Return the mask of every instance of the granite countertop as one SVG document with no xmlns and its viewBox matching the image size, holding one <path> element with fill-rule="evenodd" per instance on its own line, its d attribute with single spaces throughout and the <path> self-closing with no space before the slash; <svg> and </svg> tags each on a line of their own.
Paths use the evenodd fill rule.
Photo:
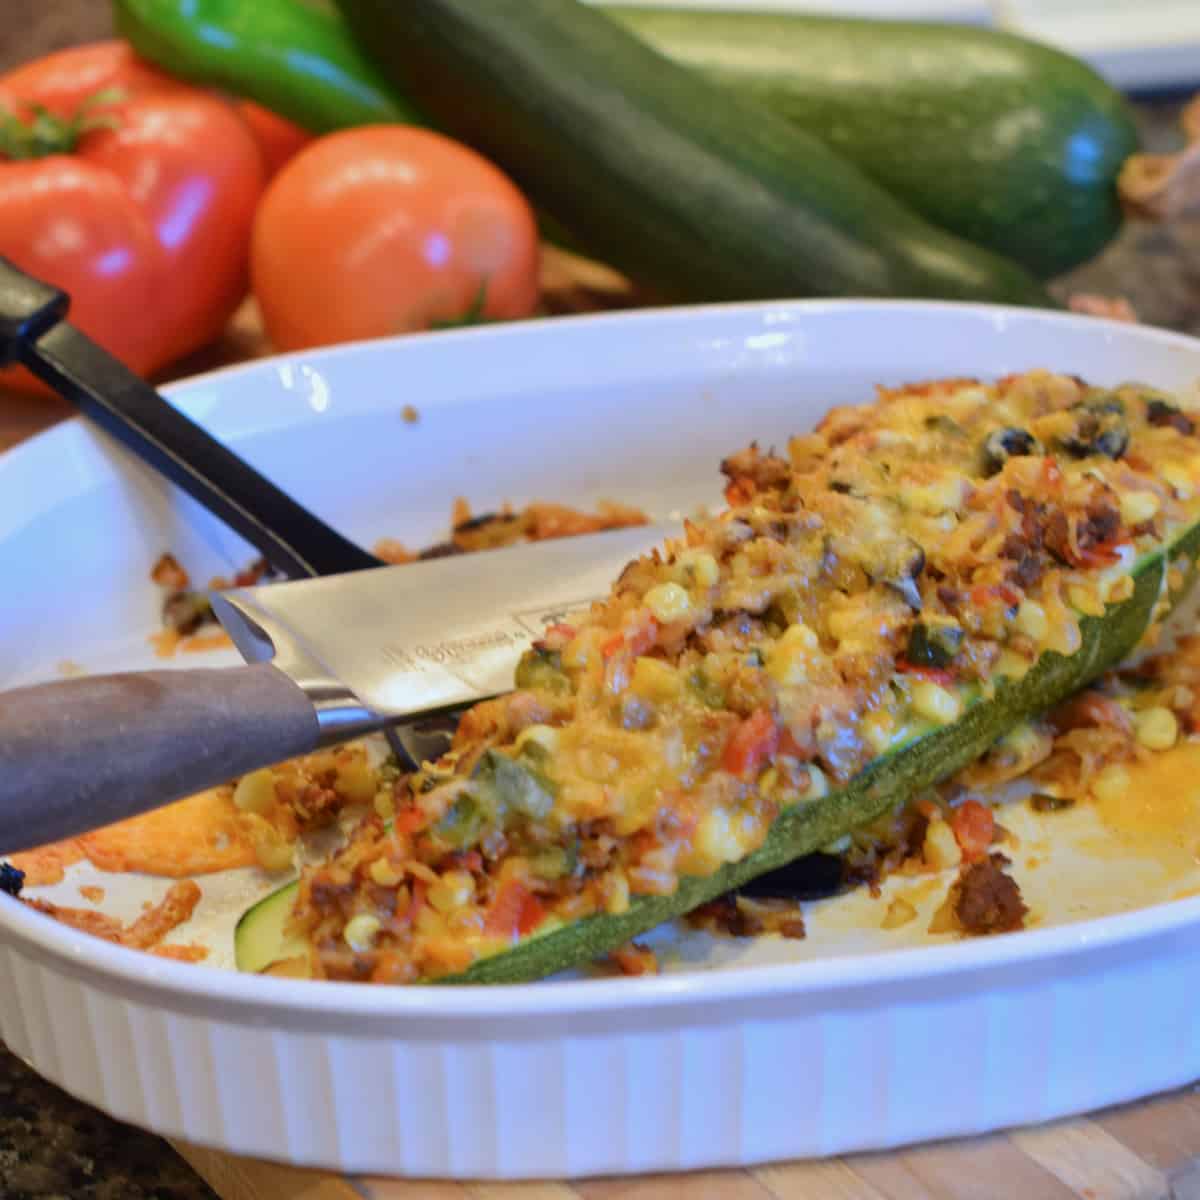
<svg viewBox="0 0 1200 1200">
<path fill-rule="evenodd" d="M 214 1194 L 163 1140 L 115 1122 L 43 1081 L 0 1045 L 0 1195 L 6 1200 L 213 1200 Z M 1129 298 L 1143 322 L 1200 334 L 1200 213 L 1163 226 L 1132 224 L 1102 256 L 1058 283 L 1060 295 L 1076 290 Z M 108 5 L 98 0 L 5 0 L 6 19 L 0 33 L 0 71 L 54 47 L 108 35 Z M 1178 148 L 1178 103 L 1139 103 L 1138 111 L 1147 150 L 1166 151 Z"/>
</svg>

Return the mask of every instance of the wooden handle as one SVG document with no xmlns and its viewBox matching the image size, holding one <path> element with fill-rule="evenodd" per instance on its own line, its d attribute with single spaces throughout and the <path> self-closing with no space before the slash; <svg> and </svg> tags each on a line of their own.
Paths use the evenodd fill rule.
<svg viewBox="0 0 1200 1200">
<path fill-rule="evenodd" d="M 81 678 L 0 693 L 0 852 L 11 853 L 85 832 L 224 782 L 247 771 L 314 749 L 318 742 L 318 721 L 311 702 L 294 682 L 270 664 L 223 669 L 147 672 Z"/>
</svg>

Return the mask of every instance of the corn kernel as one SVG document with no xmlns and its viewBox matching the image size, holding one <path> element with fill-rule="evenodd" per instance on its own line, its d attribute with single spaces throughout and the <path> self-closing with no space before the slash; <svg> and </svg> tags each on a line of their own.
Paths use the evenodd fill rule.
<svg viewBox="0 0 1200 1200">
<path fill-rule="evenodd" d="M 993 667 L 993 677 L 998 678 L 1005 678 L 1013 680 L 1020 680 L 1031 670 L 1033 662 L 1012 650 L 1006 648 L 1001 650 Z"/>
<path fill-rule="evenodd" d="M 683 619 L 691 611 L 692 601 L 687 591 L 677 583 L 667 582 L 656 586 L 647 591 L 644 597 L 644 603 L 656 620 L 661 624 L 669 624 Z"/>
<path fill-rule="evenodd" d="M 388 860 L 380 858 L 373 861 L 368 868 L 368 872 L 373 882 L 382 887 L 395 887 L 401 882 L 403 875 Z"/>
<path fill-rule="evenodd" d="M 780 684 L 798 686 L 808 681 L 808 669 L 814 655 L 819 652 L 819 640 L 814 631 L 802 622 L 798 622 L 787 629 L 768 653 L 767 664 L 768 673 Z"/>
<path fill-rule="evenodd" d="M 829 785 L 827 777 L 819 767 L 810 764 L 807 769 L 809 776 L 809 787 L 805 794 L 805 800 L 820 799 L 829 793 Z"/>
<path fill-rule="evenodd" d="M 255 813 L 246 813 L 243 818 L 251 841 L 256 860 L 264 870 L 275 872 L 290 870 L 294 864 L 293 847 L 274 826 L 261 816 Z"/>
<path fill-rule="evenodd" d="M 706 552 L 693 549 L 686 551 L 679 556 L 678 562 L 685 583 L 707 589 L 715 585 L 719 578 L 719 567 L 715 558 Z"/>
<path fill-rule="evenodd" d="M 370 950 L 382 926 L 380 920 L 372 914 L 360 913 L 348 921 L 343 932 L 343 937 L 347 945 L 356 952 L 361 953 Z"/>
<path fill-rule="evenodd" d="M 1071 605 L 1079 612 L 1087 616 L 1099 617 L 1104 615 L 1105 608 L 1104 603 L 1099 597 L 1093 587 L 1077 584 L 1071 584 L 1067 590 L 1067 597 Z"/>
<path fill-rule="evenodd" d="M 925 864 L 935 870 L 942 870 L 958 866 L 961 861 L 961 852 L 952 830 L 945 820 L 937 819 L 930 822 L 927 828 L 922 849 L 922 856 Z"/>
<path fill-rule="evenodd" d="M 1135 526 L 1150 520 L 1160 511 L 1161 503 L 1157 495 L 1148 491 L 1131 491 L 1121 497 L 1119 503 L 1120 516 L 1126 525 Z"/>
<path fill-rule="evenodd" d="M 1169 749 L 1175 744 L 1179 732 L 1177 719 L 1171 710 L 1162 706 L 1155 706 L 1135 713 L 1135 729 L 1138 742 L 1148 749 L 1159 751 Z"/>
<path fill-rule="evenodd" d="M 648 657 L 640 657 L 635 661 L 631 683 L 632 690 L 641 698 L 654 702 L 666 702 L 678 697 L 682 690 L 683 685 L 678 671 L 661 660 Z"/>
<path fill-rule="evenodd" d="M 335 790 L 350 804 L 368 804 L 373 800 L 376 789 L 376 777 L 364 756 L 355 756 L 347 761 L 340 761 L 336 766 Z"/>
<path fill-rule="evenodd" d="M 1120 603 L 1128 599 L 1133 595 L 1135 588 L 1134 579 L 1129 575 L 1123 575 L 1106 583 L 1103 589 L 1103 597 L 1106 603 L 1113 604 Z"/>
<path fill-rule="evenodd" d="M 518 753 L 527 745 L 532 744 L 549 753 L 554 753 L 559 744 L 560 736 L 559 731 L 553 727 L 543 724 L 534 724 L 523 729 L 517 736 L 514 743 L 514 747 Z"/>
<path fill-rule="evenodd" d="M 275 789 L 273 772 L 267 767 L 252 772 L 242 777 L 234 788 L 233 799 L 236 806 L 240 811 L 261 814 L 269 812 L 275 805 Z"/>
<path fill-rule="evenodd" d="M 1174 463 L 1166 463 L 1159 468 L 1158 473 L 1161 479 L 1169 485 L 1178 499 L 1185 500 L 1191 498 L 1194 490 L 1192 480 L 1188 471 Z"/>
<path fill-rule="evenodd" d="M 827 612 L 826 622 L 830 635 L 840 643 L 850 640 L 860 631 L 861 615 L 855 605 L 845 605 Z"/>
<path fill-rule="evenodd" d="M 612 635 L 597 626 L 590 626 L 583 630 L 565 646 L 562 652 L 562 663 L 567 669 L 584 670 L 594 661 L 600 658 L 600 643 Z"/>
<path fill-rule="evenodd" d="M 630 904 L 630 893 L 628 880 L 623 873 L 615 872 L 606 877 L 605 886 L 605 909 L 611 915 L 620 915 L 628 911 Z"/>
<path fill-rule="evenodd" d="M 1065 656 L 1071 655 L 1078 651 L 1082 644 L 1082 634 L 1077 620 L 1072 619 L 1065 608 L 1060 608 L 1063 616 L 1051 630 L 1045 648 L 1055 651 Z"/>
<path fill-rule="evenodd" d="M 1122 764 L 1112 764 L 1099 771 L 1092 780 L 1091 789 L 1096 798 L 1102 802 L 1119 800 L 1129 790 L 1130 778 L 1127 770 Z"/>
<path fill-rule="evenodd" d="M 911 703 L 913 711 L 919 716 L 937 725 L 948 725 L 957 719 L 961 713 L 963 703 L 953 691 L 929 680 L 916 680 L 911 689 Z"/>
<path fill-rule="evenodd" d="M 427 897 L 429 904 L 441 913 L 448 913 L 467 905 L 473 897 L 475 885 L 473 877 L 465 871 L 451 871 L 442 876 L 437 882 L 429 887 Z"/>
<path fill-rule="evenodd" d="M 708 858 L 718 863 L 729 863 L 738 861 L 743 857 L 744 849 L 737 834 L 729 813 L 722 809 L 712 809 L 701 821 L 697 830 L 695 841 L 696 849 Z"/>
<path fill-rule="evenodd" d="M 1026 597 L 1020 603 L 1014 623 L 1017 630 L 1039 644 L 1044 640 L 1049 631 L 1049 622 L 1044 606 Z"/>
<path fill-rule="evenodd" d="M 891 713 L 881 708 L 868 713 L 863 719 L 860 729 L 863 738 L 876 756 L 882 755 L 890 749 L 895 729 L 895 723 Z"/>
</svg>

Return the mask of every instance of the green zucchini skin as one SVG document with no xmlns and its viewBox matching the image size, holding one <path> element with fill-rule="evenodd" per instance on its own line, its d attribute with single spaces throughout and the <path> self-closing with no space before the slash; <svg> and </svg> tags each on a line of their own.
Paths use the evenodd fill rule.
<svg viewBox="0 0 1200 1200">
<path fill-rule="evenodd" d="M 1163 591 L 1168 564 L 1186 560 L 1183 584 L 1166 598 L 1175 605 L 1193 583 L 1200 546 L 1199 523 L 1186 530 L 1167 547 L 1146 557 L 1133 571 L 1135 587 L 1129 599 L 1108 607 L 1103 617 L 1081 620 L 1082 648 L 1070 657 L 1048 652 L 1021 681 L 1000 683 L 993 698 L 973 704 L 956 723 L 928 734 L 876 760 L 845 787 L 812 802 L 791 807 L 778 817 L 761 849 L 707 877 L 684 876 L 673 895 L 635 897 L 625 914 L 592 916 L 523 941 L 508 950 L 476 962 L 465 972 L 435 980 L 439 984 L 495 984 L 528 982 L 599 959 L 639 935 L 765 873 L 829 844 L 849 831 L 872 820 L 921 789 L 947 777 L 980 756 L 1004 733 L 1071 694 L 1128 656 L 1148 628 Z M 236 960 L 241 969 L 259 969 L 290 951 L 268 948 L 282 914 L 289 909 L 299 884 L 292 883 L 265 898 L 244 914 L 235 931 Z"/>
<path fill-rule="evenodd" d="M 711 301 L 817 295 L 904 296 L 1055 306 L 1043 287 L 1021 267 L 934 228 L 801 128 L 663 56 L 601 11 L 565 0 L 337 0 L 359 44 L 396 88 L 452 134 L 487 154 L 582 244 L 670 301 Z"/>
<path fill-rule="evenodd" d="M 298 887 L 298 880 L 275 890 L 246 910 L 238 921 L 234 931 L 235 963 L 239 971 L 254 973 L 260 972 L 277 960 L 304 952 L 306 947 L 298 940 L 290 940 L 286 932 L 286 926 Z"/>
<path fill-rule="evenodd" d="M 1137 131 L 1126 100 L 1085 64 L 1062 52 L 1010 34 L 964 26 L 838 18 L 797 14 L 616 8 L 610 14 L 655 48 L 788 119 L 821 140 L 934 225 L 1015 260 L 1045 279 L 1093 258 L 1121 228 L 1116 179 L 1122 163 L 1139 148 Z"/>
</svg>

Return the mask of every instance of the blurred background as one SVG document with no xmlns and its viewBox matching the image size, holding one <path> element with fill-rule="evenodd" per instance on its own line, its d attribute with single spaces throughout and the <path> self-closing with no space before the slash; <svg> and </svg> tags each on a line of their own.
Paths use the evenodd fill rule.
<svg viewBox="0 0 1200 1200">
<path fill-rule="evenodd" d="M 109 7 L 105 0 L 3 0 L 4 17 L 0 24 L 0 71 L 9 69 L 42 53 L 99 38 L 111 36 L 112 24 Z"/>
</svg>

